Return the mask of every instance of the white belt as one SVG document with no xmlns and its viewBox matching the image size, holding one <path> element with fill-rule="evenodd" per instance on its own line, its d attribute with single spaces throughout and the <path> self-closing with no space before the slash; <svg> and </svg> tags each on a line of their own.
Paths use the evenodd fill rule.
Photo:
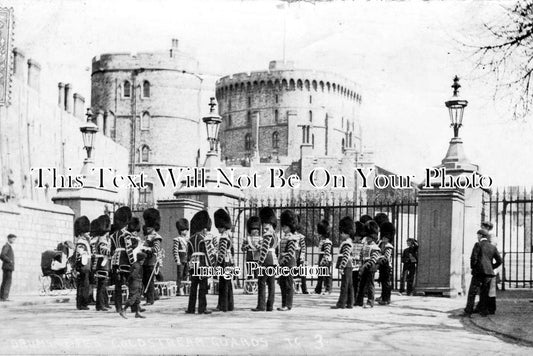
<svg viewBox="0 0 533 356">
<path fill-rule="evenodd" d="M 195 252 L 191 255 L 194 256 L 205 256 L 206 254 L 202 252 Z"/>
</svg>

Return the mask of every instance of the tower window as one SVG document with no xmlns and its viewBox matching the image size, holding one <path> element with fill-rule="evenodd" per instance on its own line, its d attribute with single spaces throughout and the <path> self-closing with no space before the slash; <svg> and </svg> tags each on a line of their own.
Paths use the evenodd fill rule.
<svg viewBox="0 0 533 356">
<path fill-rule="evenodd" d="M 278 123 L 279 119 L 279 113 L 277 109 L 274 112 L 274 119 L 275 123 Z"/>
<path fill-rule="evenodd" d="M 277 131 L 272 134 L 272 147 L 275 149 L 279 148 L 279 135 Z"/>
<path fill-rule="evenodd" d="M 247 103 L 248 107 L 251 107 L 252 98 L 250 97 L 247 98 Z"/>
<path fill-rule="evenodd" d="M 277 104 L 279 101 L 279 97 L 277 93 L 275 96 L 275 103 Z"/>
<path fill-rule="evenodd" d="M 313 120 L 313 118 L 312 111 L 309 111 L 309 122 L 312 122 Z"/>
<path fill-rule="evenodd" d="M 247 133 L 245 136 L 245 149 L 246 151 L 250 151 L 252 148 L 252 138 L 250 133 Z"/>
<path fill-rule="evenodd" d="M 149 158 L 150 152 L 149 146 L 145 145 L 143 145 L 141 149 L 141 162 L 143 163 L 147 163 L 149 162 Z"/>
<path fill-rule="evenodd" d="M 232 116 L 230 115 L 228 115 L 228 119 L 227 126 L 230 127 L 232 126 Z"/>
<path fill-rule="evenodd" d="M 144 81 L 143 84 L 143 98 L 149 98 L 150 96 L 150 83 L 148 81 Z"/>
<path fill-rule="evenodd" d="M 124 98 L 128 98 L 131 97 L 131 83 L 128 81 L 124 81 L 123 86 L 123 96 Z"/>
<path fill-rule="evenodd" d="M 141 118 L 141 130 L 149 130 L 150 128 L 150 122 L 151 118 L 149 113 L 148 112 L 144 112 Z"/>
<path fill-rule="evenodd" d="M 252 124 L 251 111 L 248 111 L 247 114 L 247 125 L 251 126 L 250 125 Z"/>
<path fill-rule="evenodd" d="M 312 95 L 310 95 L 309 98 L 309 103 L 312 104 Z"/>
</svg>

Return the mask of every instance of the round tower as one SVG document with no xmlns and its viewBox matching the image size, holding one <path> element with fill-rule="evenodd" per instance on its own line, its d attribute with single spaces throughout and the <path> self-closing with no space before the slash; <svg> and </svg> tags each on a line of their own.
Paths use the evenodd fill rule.
<svg viewBox="0 0 533 356">
<path fill-rule="evenodd" d="M 178 49 L 178 40 L 173 39 L 170 50 L 162 52 L 140 53 L 135 54 L 125 53 L 102 54 L 92 59 L 91 94 L 91 108 L 101 116 L 98 121 L 101 125 L 100 130 L 120 144 L 130 149 L 130 173 L 137 174 L 144 171 L 149 188 L 135 194 L 134 203 L 152 205 L 157 199 L 171 197 L 176 188 L 170 187 L 164 188 L 158 183 L 155 167 L 191 167 L 197 165 L 199 157 L 201 114 L 200 106 L 202 78 L 198 74 L 198 60 Z"/>
<path fill-rule="evenodd" d="M 271 61 L 268 70 L 234 74 L 219 79 L 216 84 L 216 95 L 219 105 L 219 112 L 223 119 L 220 136 L 222 157 L 229 164 L 239 164 L 259 155 L 261 162 L 293 162 L 299 160 L 304 149 L 306 154 L 323 157 L 339 157 L 349 151 L 361 152 L 361 130 L 359 114 L 361 95 L 356 84 L 336 74 L 321 71 L 296 69 L 292 62 Z"/>
</svg>

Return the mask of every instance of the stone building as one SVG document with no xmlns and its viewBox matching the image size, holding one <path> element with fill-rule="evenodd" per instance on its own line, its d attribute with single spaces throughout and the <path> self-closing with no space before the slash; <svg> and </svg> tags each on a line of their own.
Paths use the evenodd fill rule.
<svg viewBox="0 0 533 356">
<path fill-rule="evenodd" d="M 314 190 L 305 177 L 316 167 L 321 167 L 335 174 L 341 174 L 346 177 L 345 187 L 337 190 L 347 192 L 354 190 L 355 182 L 354 167 L 364 165 L 371 165 L 372 155 L 368 152 L 363 154 L 360 108 L 362 100 L 358 85 L 351 81 L 336 74 L 322 71 L 297 69 L 293 62 L 271 61 L 268 70 L 234 74 L 219 79 L 216 84 L 216 94 L 219 105 L 219 112 L 223 119 L 220 131 L 221 158 L 228 166 L 233 167 L 240 173 L 250 171 L 244 167 L 252 167 L 254 172 L 265 172 L 273 166 L 283 168 L 286 174 L 298 174 L 302 179 L 300 190 Z M 273 194 L 264 192 L 249 192 L 254 195 L 258 193 Z"/>
<path fill-rule="evenodd" d="M 320 71 L 296 69 L 292 62 L 271 61 L 269 66 L 269 70 L 235 74 L 218 79 L 216 86 L 216 93 L 219 106 L 219 112 L 223 119 L 221 130 L 221 142 L 222 158 L 229 162 L 241 162 L 257 154 L 262 162 L 294 161 L 299 160 L 301 145 L 310 146 L 309 153 L 320 157 L 339 157 L 347 150 L 361 151 L 361 130 L 359 112 L 361 97 L 358 87 L 355 83 L 335 74 Z"/>
<path fill-rule="evenodd" d="M 11 102 L 6 106 L 0 106 L 0 222 L 0 245 L 4 244 L 7 235 L 11 233 L 17 235 L 15 250 L 16 263 L 12 290 L 13 294 L 26 293 L 36 294 L 41 286 L 39 281 L 41 253 L 46 250 L 55 248 L 60 241 L 73 240 L 73 224 L 76 213 L 67 206 L 52 203 L 52 199 L 57 196 L 57 190 L 53 186 L 52 174 L 43 174 L 43 187 L 38 187 L 38 176 L 32 172 L 32 168 L 55 168 L 58 177 L 79 174 L 86 156 L 83 146 L 82 135 L 79 128 L 86 121 L 84 99 L 79 93 L 73 93 L 72 85 L 59 83 L 58 101 L 53 103 L 47 101 L 44 93 L 56 89 L 43 87 L 40 80 L 41 67 L 37 61 L 27 58 L 21 50 L 13 49 L 13 72 L 9 72 L 11 84 Z M 94 155 L 95 166 L 113 168 L 116 174 L 127 174 L 127 150 L 99 132 L 94 139 L 95 150 Z M 111 203 L 87 217 L 93 219 L 107 211 L 111 213 L 115 208 Z M 118 203 L 125 201 L 125 190 L 116 191 Z"/>
<path fill-rule="evenodd" d="M 125 53 L 102 54 L 92 59 L 91 96 L 91 106 L 103 128 L 105 134 L 129 150 L 129 162 L 130 172 L 137 174 L 144 171 L 147 176 L 147 189 L 135 192 L 130 202 L 141 206 L 154 204 L 158 199 L 171 197 L 176 188 L 169 187 L 165 188 L 157 182 L 155 167 L 193 167 L 199 164 L 201 157 L 201 149 L 205 142 L 205 129 L 201 119 L 213 90 L 206 79 L 199 75 L 199 63 L 194 57 L 178 49 L 178 40 L 173 39 L 171 48 L 167 51 L 131 54 Z"/>
</svg>

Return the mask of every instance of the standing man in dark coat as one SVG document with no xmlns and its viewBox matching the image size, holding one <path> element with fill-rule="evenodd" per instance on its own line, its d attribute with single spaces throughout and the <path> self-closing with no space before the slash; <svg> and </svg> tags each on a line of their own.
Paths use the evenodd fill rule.
<svg viewBox="0 0 533 356">
<path fill-rule="evenodd" d="M 480 300 L 478 306 L 480 315 L 487 316 L 488 312 L 488 304 L 489 292 L 491 280 L 495 277 L 494 270 L 502 264 L 502 260 L 497 248 L 488 241 L 489 233 L 483 229 L 477 231 L 478 242 L 474 246 L 472 252 L 470 261 L 472 272 L 472 277 L 469 289 L 466 307 L 464 311 L 464 316 L 471 316 L 474 310 L 475 297 L 479 288 L 480 293 Z"/>
<path fill-rule="evenodd" d="M 3 276 L 1 285 L 0 290 L 0 302 L 8 301 L 12 278 L 12 273 L 14 269 L 15 264 L 13 247 L 12 246 L 16 239 L 16 235 L 10 233 L 7 237 L 7 243 L 3 247 L 0 255 L 0 259 L 3 263 L 2 268 L 3 272 Z"/>
</svg>

